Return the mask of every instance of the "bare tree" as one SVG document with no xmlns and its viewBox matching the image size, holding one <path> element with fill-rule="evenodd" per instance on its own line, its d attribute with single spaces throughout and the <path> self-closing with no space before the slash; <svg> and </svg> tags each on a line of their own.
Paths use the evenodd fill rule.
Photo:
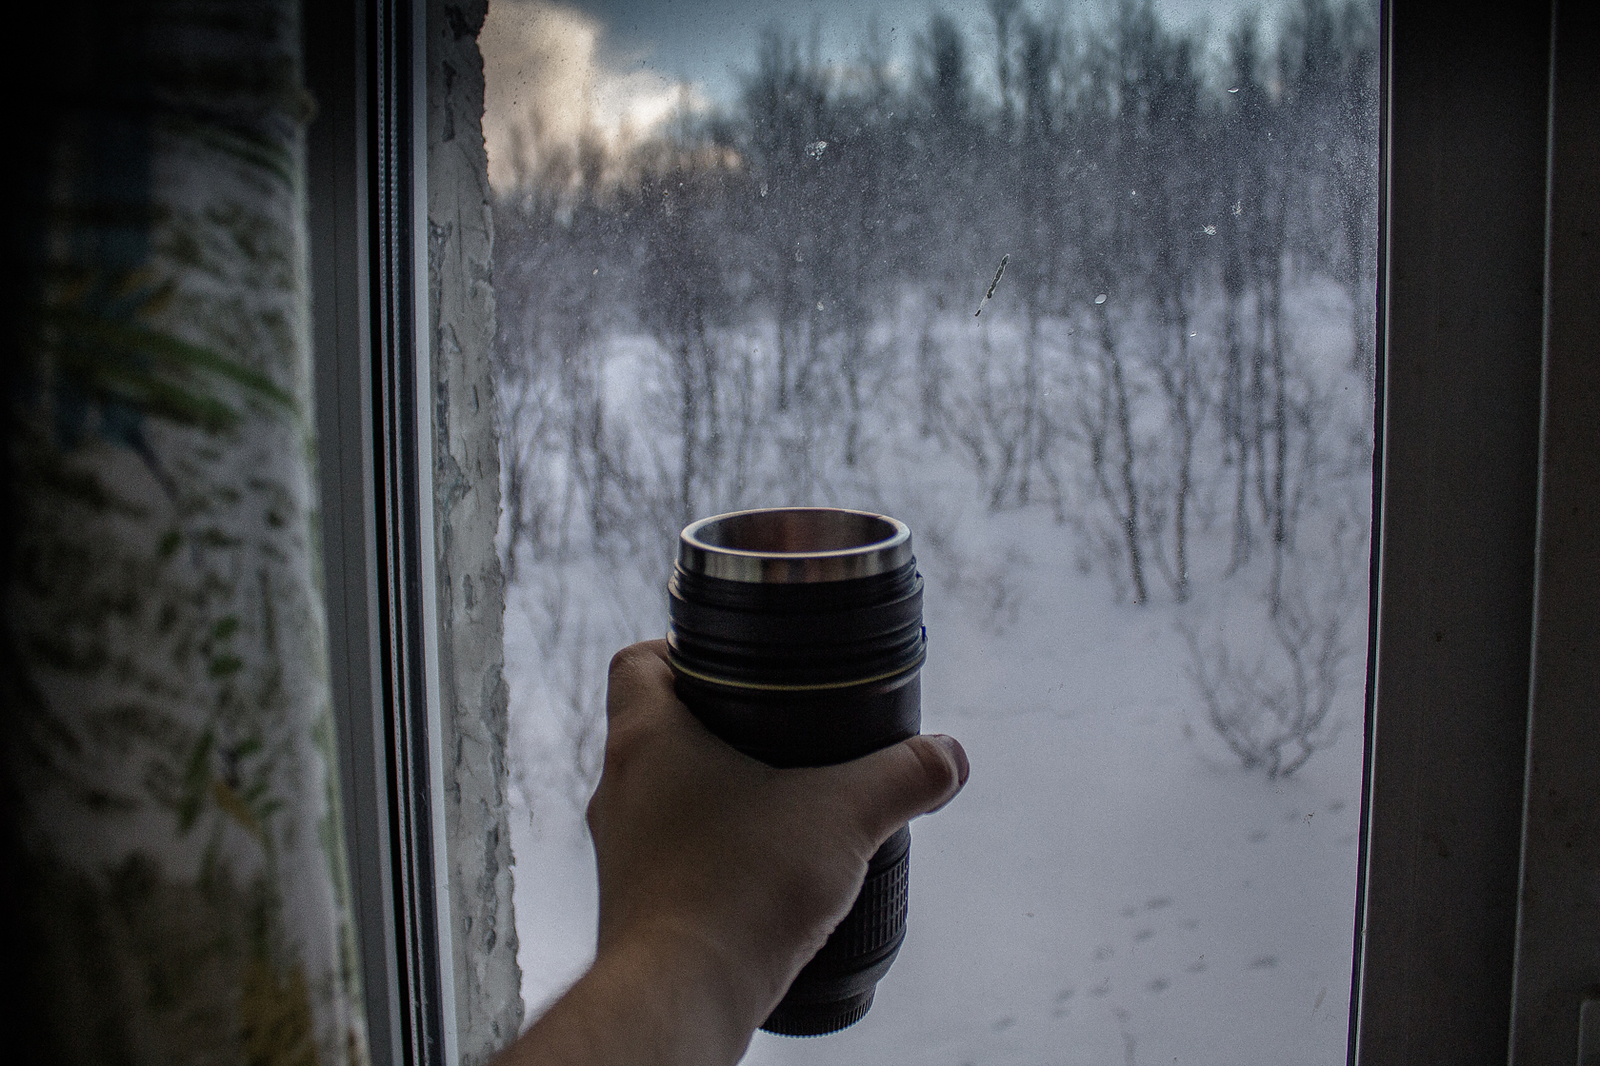
<svg viewBox="0 0 1600 1066">
<path fill-rule="evenodd" d="M 1165 342 L 1155 370 L 1166 403 L 1169 428 L 1172 438 L 1171 475 L 1167 498 L 1170 509 L 1173 549 L 1173 559 L 1169 566 L 1159 547 L 1167 513 L 1163 507 L 1162 521 L 1153 523 L 1152 534 L 1159 546 L 1154 555 L 1178 603 L 1187 602 L 1190 591 L 1189 552 L 1190 517 L 1195 495 L 1195 450 L 1209 403 L 1206 385 L 1206 368 L 1197 345 L 1191 343 L 1189 297 L 1182 282 L 1160 295 Z"/>
<path fill-rule="evenodd" d="M 1249 562 L 1256 545 L 1251 503 L 1258 481 L 1265 483 L 1264 443 L 1270 431 L 1266 412 L 1266 365 L 1262 347 L 1262 267 L 1275 271 L 1275 257 L 1282 255 L 1282 240 L 1273 231 L 1280 213 L 1272 211 L 1271 189 L 1281 183 L 1263 142 L 1274 140 L 1273 102 L 1262 76 L 1263 60 L 1254 16 L 1245 16 L 1230 37 L 1231 65 L 1228 111 L 1224 115 L 1220 139 L 1226 191 L 1218 225 L 1222 241 L 1221 268 L 1225 321 L 1225 370 L 1223 375 L 1220 423 L 1224 463 L 1233 467 L 1233 532 L 1228 573 L 1229 577 Z"/>
<path fill-rule="evenodd" d="M 1269 612 L 1273 654 L 1263 652 L 1246 659 L 1237 658 L 1223 642 L 1204 647 L 1193 629 L 1185 632 L 1190 654 L 1189 675 L 1204 702 L 1210 725 L 1247 769 L 1261 769 L 1270 780 L 1294 774 L 1332 735 L 1329 714 L 1337 687 L 1337 666 L 1348 651 L 1340 638 L 1340 621 L 1335 615 L 1316 616 L 1299 596 Z"/>
<path fill-rule="evenodd" d="M 996 71 L 1000 100 L 1000 130 L 1002 138 L 1009 141 L 1014 123 L 1011 87 L 1011 31 L 1016 22 L 1022 0 L 987 0 L 987 6 L 993 25 L 996 41 Z"/>
<path fill-rule="evenodd" d="M 691 151 L 677 151 L 658 169 L 651 169 L 641 176 L 637 206 L 645 229 L 644 260 L 636 285 L 636 312 L 664 352 L 675 410 L 673 431 L 678 451 L 675 473 L 677 521 L 679 527 L 695 518 L 705 483 L 714 475 L 721 448 L 720 398 L 722 379 L 719 352 L 712 330 L 732 313 L 720 265 L 710 243 L 717 229 L 710 209 L 719 175 Z"/>
<path fill-rule="evenodd" d="M 1195 66 L 1193 40 L 1146 29 L 1135 36 L 1146 54 L 1136 66 L 1142 74 L 1145 103 L 1132 121 L 1147 128 L 1148 144 L 1144 147 L 1146 231 L 1140 234 L 1140 275 L 1149 293 L 1161 340 L 1152 348 L 1155 374 L 1165 400 L 1170 439 L 1168 489 L 1158 510 L 1171 521 L 1173 556 L 1170 566 L 1161 550 L 1152 553 L 1179 603 L 1189 598 L 1189 523 L 1195 488 L 1195 446 L 1210 402 L 1199 344 L 1191 343 L 1194 297 L 1205 275 L 1207 240 L 1200 222 L 1208 197 L 1194 164 L 1203 161 L 1199 78 Z M 1152 522 L 1152 539 L 1159 541 L 1164 523 Z"/>
<path fill-rule="evenodd" d="M 602 331 L 613 265 L 603 244 L 604 212 L 595 201 L 599 179 L 595 147 L 585 141 L 576 151 L 552 150 L 539 153 L 540 168 L 524 173 L 523 183 L 496 205 L 502 231 L 495 248 L 495 268 L 504 290 L 498 301 L 495 352 L 501 408 L 505 522 L 505 564 L 509 580 L 515 577 L 523 550 L 537 557 L 566 543 L 574 513 L 586 513 L 593 532 L 599 536 L 606 522 L 607 487 L 621 477 L 616 458 L 620 453 L 606 424 L 596 341 Z"/>
<path fill-rule="evenodd" d="M 1179 625 L 1189 649 L 1188 674 L 1202 700 L 1210 726 L 1247 769 L 1263 771 L 1270 779 L 1289 776 L 1336 737 L 1339 723 L 1330 716 L 1339 681 L 1340 665 L 1351 649 L 1342 637 L 1347 615 L 1357 601 L 1353 593 L 1362 584 L 1367 542 L 1364 523 L 1356 516 L 1341 514 L 1331 526 L 1328 552 L 1317 561 L 1302 560 L 1275 604 L 1265 594 L 1259 600 L 1271 643 L 1242 656 L 1223 639 L 1205 643 L 1193 622 Z"/>
<path fill-rule="evenodd" d="M 1143 481 L 1142 456 L 1145 451 L 1134 430 L 1134 393 L 1126 353 L 1119 347 L 1104 294 L 1100 295 L 1091 312 L 1095 335 L 1096 391 L 1094 403 L 1080 405 L 1080 421 L 1088 448 L 1092 476 L 1121 533 L 1120 547 L 1126 561 L 1134 604 L 1145 604 L 1148 599 L 1144 560 L 1147 511 Z"/>
<path fill-rule="evenodd" d="M 1023 315 L 1020 376 L 1011 385 L 1013 415 L 1006 424 L 990 419 L 998 457 L 990 493 L 990 508 L 997 509 L 1010 503 L 1026 506 L 1032 498 L 1036 476 L 1051 489 L 1054 508 L 1060 515 L 1062 492 L 1051 458 L 1059 435 L 1046 404 L 1045 322 L 1060 311 L 1063 278 L 1071 272 L 1073 251 L 1071 228 L 1064 223 L 1062 185 L 1055 164 L 1062 149 L 1058 113 L 1063 107 L 1057 79 L 1061 57 L 1061 34 L 1029 18 L 1021 23 L 1021 71 L 1022 135 L 1019 143 L 1004 145 L 1008 164 L 1005 174 L 1013 255 L 1008 257 L 1007 282 Z M 997 35 L 1002 30 L 1001 14 L 995 14 Z"/>
<path fill-rule="evenodd" d="M 775 406 L 780 412 L 789 408 L 796 376 L 816 350 L 815 309 L 820 246 L 810 224 L 817 215 L 811 165 L 823 158 L 834 135 L 829 122 L 830 79 L 814 58 L 802 58 L 798 41 L 772 28 L 762 35 L 755 71 L 744 80 L 741 97 L 743 122 L 730 138 L 749 161 L 751 179 L 745 225 L 753 238 L 753 274 L 758 293 L 764 298 L 775 321 L 778 360 L 775 379 Z"/>
<path fill-rule="evenodd" d="M 935 335 L 935 324 L 939 315 L 945 311 L 945 300 L 942 294 L 934 293 L 926 299 L 926 305 L 919 312 L 920 323 L 918 332 L 915 368 L 918 391 L 919 434 L 924 440 L 935 438 L 941 443 L 947 443 L 946 422 L 947 418 L 945 387 L 950 368 L 944 356 L 942 343 Z"/>
</svg>

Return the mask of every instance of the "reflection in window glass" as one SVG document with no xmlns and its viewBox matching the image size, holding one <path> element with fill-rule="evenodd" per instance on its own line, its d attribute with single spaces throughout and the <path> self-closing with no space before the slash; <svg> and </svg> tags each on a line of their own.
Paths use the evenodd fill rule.
<svg viewBox="0 0 1600 1066">
<path fill-rule="evenodd" d="M 576 975 L 592 948 L 593 884 L 581 810 L 600 766 L 604 666 L 613 649 L 664 632 L 664 585 L 678 529 L 695 516 L 755 505 L 823 503 L 886 511 L 909 522 L 928 587 L 924 727 L 963 738 L 975 770 L 963 799 L 917 827 L 910 936 L 865 1022 L 819 1042 L 757 1036 L 750 1063 L 1342 1063 L 1346 1044 L 1359 808 L 1374 365 L 1377 4 L 1295 0 L 1272 8 L 1119 0 L 1063 6 L 1025 0 L 870 4 L 494 0 L 484 32 L 505 484 L 506 653 L 515 735 L 517 906 L 526 1000 L 535 1012 Z"/>
</svg>

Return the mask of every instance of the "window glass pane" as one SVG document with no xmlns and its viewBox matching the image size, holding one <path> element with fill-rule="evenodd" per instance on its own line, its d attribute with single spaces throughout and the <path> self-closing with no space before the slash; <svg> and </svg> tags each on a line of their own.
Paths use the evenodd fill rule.
<svg viewBox="0 0 1600 1066">
<path fill-rule="evenodd" d="M 694 517 L 748 506 L 823 503 L 885 511 L 909 522 L 927 585 L 923 728 L 960 736 L 975 767 L 962 799 L 915 829 L 910 935 L 868 1018 L 843 1034 L 807 1042 L 757 1034 L 750 1063 L 1342 1062 L 1345 1058 L 1359 818 L 1374 367 L 1377 121 L 1377 3 L 977 2 L 648 3 L 493 0 L 484 34 L 505 483 L 506 659 L 512 699 L 518 932 L 526 1002 L 536 1013 L 578 973 L 592 949 L 595 890 L 581 811 L 601 762 L 604 665 L 617 646 L 664 632 L 665 582 L 679 528 Z"/>
</svg>

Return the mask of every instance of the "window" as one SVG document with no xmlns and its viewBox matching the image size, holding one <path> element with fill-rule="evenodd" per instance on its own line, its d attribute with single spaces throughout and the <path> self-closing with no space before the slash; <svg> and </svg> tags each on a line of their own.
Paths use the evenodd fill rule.
<svg viewBox="0 0 1600 1066">
<path fill-rule="evenodd" d="M 1368 757 L 1369 802 L 1364 806 L 1364 881 L 1359 1024 L 1349 1046 L 1381 1060 L 1405 1046 L 1408 1031 L 1428 1033 L 1431 1049 L 1458 1051 L 1452 1061 L 1473 1061 L 1503 1054 L 1509 1011 L 1522 793 L 1528 650 L 1522 643 L 1531 606 L 1539 374 L 1528 354 L 1539 350 L 1539 301 L 1524 294 L 1540 291 L 1542 244 L 1545 96 L 1549 33 L 1547 13 L 1503 14 L 1501 25 L 1465 27 L 1414 4 L 1394 13 L 1387 39 L 1392 73 L 1387 75 L 1388 219 L 1384 252 L 1387 333 L 1381 337 L 1389 356 L 1389 376 L 1377 379 L 1387 419 L 1383 439 L 1383 543 L 1373 665 L 1377 728 Z M 440 941 L 461 927 L 448 915 L 435 919 L 426 913 L 432 891 L 448 885 L 449 875 L 430 881 L 431 858 L 406 855 L 406 832 L 432 846 L 426 815 L 396 829 L 407 810 L 427 813 L 428 752 L 440 739 L 427 717 L 427 634 L 418 634 L 419 652 L 395 640 L 397 616 L 409 617 L 403 603 L 395 607 L 394 588 L 407 589 L 405 573 L 362 564 L 351 568 L 381 586 L 372 573 L 399 572 L 390 590 L 374 589 L 346 598 L 357 610 L 371 610 L 357 638 L 350 638 L 351 686 L 373 684 L 367 755 L 370 786 L 371 799 L 355 794 L 352 805 L 373 814 L 371 830 L 356 829 L 358 869 L 365 854 L 372 877 L 363 914 L 370 987 L 385 989 L 389 996 L 372 996 L 374 1013 L 389 1010 L 373 1027 L 396 1035 L 391 1045 L 396 1060 L 429 1061 L 463 1036 L 451 1028 L 464 1015 L 439 1009 L 439 992 L 450 980 Z M 1001 628 L 1018 640 L 1032 629 L 1026 607 L 1006 598 L 1005 577 L 1010 570 L 1036 567 L 1045 553 L 1036 549 L 1019 559 L 987 557 L 970 549 L 971 527 L 986 522 L 1010 523 L 1014 539 L 1020 539 L 1020 511 L 987 518 L 988 498 L 979 497 L 967 522 L 944 534 L 951 557 L 977 556 L 976 564 L 963 557 L 965 589 L 994 592 L 990 617 L 972 609 L 947 624 L 980 634 L 986 625 Z M 1028 331 L 995 327 L 1015 315 L 1026 283 L 1025 256 L 1014 256 L 992 302 L 977 319 L 989 332 L 993 393 L 1005 393 L 1005 372 L 1026 376 Z M 393 294 L 403 316 L 424 286 L 384 272 L 417 260 L 383 248 L 381 227 L 373 227 L 380 254 L 370 260 L 346 247 L 354 273 L 339 276 L 357 303 Z M 368 167 L 378 174 L 415 174 L 404 151 L 408 134 L 403 123 L 367 136 L 346 136 L 334 145 L 333 159 L 358 176 Z M 370 39 L 350 28 L 348 39 L 369 40 L 364 71 L 391 70 L 395 82 L 350 77 L 351 85 L 370 85 L 372 105 L 404 104 L 407 67 L 381 46 L 395 43 L 378 31 Z M 918 535 L 919 557 L 929 560 L 938 555 L 940 534 L 899 501 L 914 498 L 917 485 L 900 481 L 868 485 L 863 474 L 847 487 L 859 500 L 876 491 L 881 505 L 910 519 Z M 1031 446 L 1023 446 L 1020 475 L 1014 451 L 1011 477 L 1027 479 L 1030 508 L 1049 509 L 1053 491 L 1073 510 L 1096 497 L 1071 498 L 1067 480 L 1055 490 Z M 371 337 L 373 366 L 408 352 L 406 339 L 368 330 L 349 314 L 323 318 L 348 330 L 352 336 L 330 344 L 342 353 Z M 415 407 L 389 425 L 367 413 L 361 416 L 374 435 L 371 448 L 353 447 L 360 462 L 392 445 L 404 465 L 406 426 L 417 424 Z M 781 341 L 805 354 L 813 339 L 812 324 L 828 314 L 830 300 L 814 314 L 808 291 L 791 337 L 769 330 L 764 360 L 775 357 Z M 405 696 L 403 683 L 384 691 L 379 668 L 386 656 L 417 655 L 421 696 Z M 886 329 L 838 328 L 814 342 L 832 358 L 856 342 L 868 350 L 885 342 Z M 1495 307 L 1489 336 L 1455 330 L 1437 313 L 1442 307 Z M 992 1011 L 988 1030 L 978 1035 L 1002 1048 L 1028 1037 L 1029 1018 Z M 1115 313 L 1114 285 L 1096 283 L 1095 292 L 1082 294 L 1084 331 L 1092 341 L 1095 316 Z M 1140 911 L 1162 897 L 1153 892 L 1140 899 L 1105 901 L 1113 923 L 1121 917 L 1120 906 L 1135 905 L 1135 923 L 1146 914 L 1172 914 L 1180 931 L 1179 901 Z M 951 273 L 984 290 L 999 257 L 972 249 L 972 260 Z M 804 149 L 829 141 L 801 159 L 820 165 L 840 161 L 847 140 L 820 136 L 805 140 Z M 937 867 L 932 820 L 919 837 L 919 892 Z M 1488 74 L 1469 86 L 1433 55 L 1469 58 Z M 341 203 L 331 195 L 332 217 L 367 219 L 382 197 L 375 194 L 371 203 Z M 668 545 L 677 518 L 670 505 L 684 503 L 681 490 L 675 499 L 664 497 L 655 540 Z M 385 184 L 339 179 L 337 164 L 325 189 L 383 192 Z M 1111 1052 L 1149 1057 L 1160 1039 L 1147 1037 L 1130 1052 L 1119 1029 Z M 699 177 L 715 170 L 719 145 L 714 136 L 705 142 L 712 152 L 690 159 Z M 605 383 L 560 379 L 554 383 L 580 401 Z M 393 12 L 381 8 L 373 20 L 377 31 L 404 25 L 409 8 Z M 1135 982 L 1146 1002 L 1169 1002 L 1180 990 L 1176 981 L 1157 991 Z M 1456 250 L 1450 254 L 1416 243 L 1429 226 Z M 1341 749 L 1337 745 L 1313 756 L 1293 777 L 1309 774 Z M 422 763 L 407 764 L 403 744 L 407 729 L 422 750 Z M 360 95 L 352 91 L 351 126 L 359 127 L 369 113 Z M 1003 512 L 1023 489 L 1015 480 L 1000 486 Z M 1549 993 L 1572 1000 L 1576 970 L 1563 970 L 1565 985 Z M 618 471 L 572 470 L 603 487 Z M 854 410 L 846 381 L 833 415 L 847 416 Z M 1451 128 L 1472 132 L 1441 147 L 1433 134 Z M 1091 575 L 1104 583 L 1111 568 L 1090 552 Z M 1442 171 L 1455 182 L 1446 196 L 1427 182 Z M 1129 929 L 1128 945 L 1155 944 L 1162 931 L 1135 941 L 1144 924 Z M 386 372 L 402 391 L 407 363 L 400 359 Z M 421 719 L 402 725 L 389 708 L 421 710 Z M 893 983 L 916 971 L 908 954 L 888 980 Z M 1177 596 L 1148 574 L 1147 596 Z M 340 232 L 359 249 L 367 239 L 356 224 Z M 856 441 L 866 454 L 885 445 L 864 432 Z M 847 418 L 832 442 L 842 456 L 849 435 Z M 1343 813 L 1354 820 L 1356 804 L 1341 811 L 1308 811 L 1316 819 Z M 1084 983 L 1074 989 L 1080 1010 L 1095 985 Z M 969 472 L 978 465 L 979 446 L 955 442 L 971 454 Z M 913 937 L 933 922 L 914 912 Z M 605 623 L 596 611 L 575 624 L 595 627 Z M 1343 1019 L 1338 1019 L 1329 1046 L 1336 1057 Z M 354 485 L 386 484 L 357 470 Z M 734 368 L 763 366 L 753 351 Z M 1451 373 L 1430 375 L 1427 368 L 1440 368 L 1448 352 Z M 401 780 L 407 767 L 424 769 L 413 783 Z M 732 389 L 726 400 L 731 410 L 747 392 Z M 1129 597 L 1133 596 L 1133 571 L 1124 550 Z M 398 218 L 390 232 L 406 237 L 406 219 Z M 560 597 L 545 597 L 534 609 L 550 610 Z M 348 542 L 371 543 L 371 536 L 356 530 Z M 1184 641 L 1165 631 L 1160 638 L 1183 649 Z M 1195 606 L 1204 606 L 1197 579 L 1191 594 Z M 932 216 L 919 221 L 930 227 L 952 223 Z M 404 518 L 407 488 L 400 488 L 398 512 Z M 401 187 L 400 209 L 417 196 Z M 952 323 L 963 311 L 947 306 L 943 312 Z M 369 515 L 384 513 L 376 503 L 357 510 Z M 964 902 L 953 920 L 971 921 Z M 360 277 L 360 263 L 371 262 L 371 278 Z M 1126 1030 L 1136 1038 L 1151 1031 L 1128 1025 Z M 1458 583 L 1440 579 L 1444 572 L 1463 575 Z M 1450 972 L 1450 985 L 1427 974 Z M 1103 880 L 1089 885 L 1079 897 L 1091 896 Z M 962 802 L 976 807 L 982 798 L 975 793 Z M 933 350 L 941 339 L 937 328 L 930 331 Z M 670 194 L 655 205 L 666 215 Z M 595 525 L 595 516 L 579 512 L 577 518 Z M 939 644 L 937 622 L 930 614 L 930 628 Z M 375 128 L 386 113 L 374 106 Z M 1350 682 L 1340 681 L 1342 694 L 1354 691 Z M 1165 550 L 1174 551 L 1169 523 Z M 1450 219 L 1471 220 L 1471 225 L 1445 224 Z M 1102 305 L 1091 302 L 1103 291 L 1108 299 Z M 991 477 L 1003 464 L 991 458 Z M 640 589 L 651 590 L 651 582 L 640 577 Z M 579 667 L 557 660 L 557 670 Z M 518 625 L 514 606 L 507 627 Z M 934 63 L 932 88 L 941 83 Z M 1027 120 L 1020 107 L 1011 121 Z M 1151 378 L 1152 394 L 1160 391 L 1160 382 Z M 659 470 L 674 469 L 664 456 Z M 950 731 L 972 734 L 951 722 Z M 1019 851 L 1037 838 L 1012 845 Z M 390 944 L 388 956 L 374 942 Z M 330 60 L 334 73 L 347 69 Z M 754 277 L 734 281 L 754 286 Z M 732 450 L 736 441 L 715 444 Z M 362 839 L 373 845 L 362 853 Z M 363 157 L 365 143 L 375 148 Z"/>
<path fill-rule="evenodd" d="M 828 503 L 889 512 L 910 522 L 928 592 L 927 727 L 962 736 L 982 772 L 960 804 L 918 828 L 910 938 L 867 1019 L 828 1042 L 827 1052 L 881 1063 L 1047 1057 L 1069 1047 L 1089 1058 L 1334 1062 L 1344 1055 L 1356 882 L 1376 288 L 1378 22 L 1371 4 L 1287 4 L 1205 25 L 1142 3 L 1103 6 L 1073 19 L 1025 3 L 947 4 L 948 14 L 817 4 L 786 24 L 777 6 L 728 23 L 716 5 L 618 17 L 611 6 L 492 2 L 483 34 L 506 498 L 507 635 L 524 998 L 535 1011 L 577 974 L 593 947 L 593 873 L 580 819 L 603 741 L 603 664 L 614 647 L 664 630 L 662 592 L 678 529 L 700 515 L 758 505 Z M 761 1035 L 749 1062 L 798 1061 L 820 1051 Z"/>
</svg>

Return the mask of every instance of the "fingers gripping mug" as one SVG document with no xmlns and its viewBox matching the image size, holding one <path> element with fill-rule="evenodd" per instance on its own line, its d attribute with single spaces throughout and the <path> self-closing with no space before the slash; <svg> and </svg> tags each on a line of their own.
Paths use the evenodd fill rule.
<svg viewBox="0 0 1600 1066">
<path fill-rule="evenodd" d="M 777 767 L 820 766 L 851 760 L 914 735 L 920 730 L 920 673 L 926 645 L 921 615 L 922 587 L 907 527 L 895 518 L 833 508 L 780 508 L 735 512 L 699 520 L 683 530 L 669 587 L 669 654 L 679 696 L 708 729 L 744 753 Z M 846 916 L 761 1028 L 790 1036 L 822 1035 L 846 1028 L 869 1012 L 877 982 L 891 965 L 905 936 L 910 833 L 903 827 L 872 856 L 862 891 Z"/>
</svg>

